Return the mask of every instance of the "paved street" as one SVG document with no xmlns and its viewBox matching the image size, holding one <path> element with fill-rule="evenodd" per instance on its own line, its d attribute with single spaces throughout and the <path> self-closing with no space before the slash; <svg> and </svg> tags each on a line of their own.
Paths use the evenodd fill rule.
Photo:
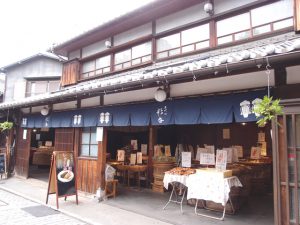
<svg viewBox="0 0 300 225">
<path fill-rule="evenodd" d="M 3 190 L 0 190 L 0 224 L 3 225 L 48 225 L 52 224 L 52 225 L 56 224 L 75 225 L 83 225 L 88 224 L 83 222 L 66 215 L 50 208 L 37 203 L 31 201 L 17 195 L 12 194 Z"/>
</svg>

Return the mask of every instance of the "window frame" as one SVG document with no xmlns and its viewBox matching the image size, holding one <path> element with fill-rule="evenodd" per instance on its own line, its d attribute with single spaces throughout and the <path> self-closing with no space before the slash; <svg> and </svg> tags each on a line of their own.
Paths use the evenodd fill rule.
<svg viewBox="0 0 300 225">
<path fill-rule="evenodd" d="M 50 82 L 54 81 L 59 83 L 58 88 L 59 91 L 60 83 L 60 79 L 51 79 L 47 80 L 43 79 L 33 79 L 31 80 L 27 80 L 26 83 L 26 91 L 25 96 L 28 97 L 35 96 L 41 94 L 50 93 Z M 37 83 L 39 83 L 40 82 L 47 82 L 47 84 L 46 91 L 41 93 L 34 93 L 33 95 L 32 90 L 32 84 L 34 84 L 35 88 L 34 88 L 36 91 L 37 87 Z"/>
<path fill-rule="evenodd" d="M 92 59 L 90 60 L 83 61 L 81 64 L 80 75 L 80 79 L 87 79 L 93 77 L 102 76 L 111 72 L 112 72 L 112 54 L 108 54 L 106 55 L 100 56 Z M 110 64 L 109 66 L 97 68 L 97 64 L 96 61 L 101 58 L 107 57 L 109 56 L 110 58 Z M 94 64 L 93 69 L 86 72 L 83 72 L 83 67 L 84 63 L 88 63 L 90 62 Z M 109 70 L 108 72 L 104 72 L 105 68 L 106 69 L 109 68 Z M 102 72 L 98 74 L 97 71 L 101 71 Z M 87 76 L 83 76 L 86 74 L 87 74 Z M 92 74 L 94 75 L 89 75 Z"/>
<path fill-rule="evenodd" d="M 156 37 L 155 39 L 156 45 L 157 47 L 158 40 L 163 38 L 177 34 L 179 34 L 180 39 L 179 42 L 179 47 L 171 48 L 167 50 L 159 51 L 156 50 L 155 55 L 157 60 L 163 60 L 175 57 L 182 55 L 189 54 L 196 52 L 205 50 L 210 48 L 211 46 L 211 34 L 212 30 L 211 29 L 210 22 L 211 20 L 206 21 L 206 22 L 198 24 L 191 26 L 189 26 L 171 33 L 169 32 L 165 35 Z M 198 27 L 202 26 L 206 25 L 207 25 L 209 30 L 208 33 L 209 33 L 208 38 L 203 40 L 187 44 L 183 45 L 182 42 L 182 32 Z M 207 42 L 208 40 L 208 47 L 197 49 L 197 44 L 199 44 Z M 188 51 L 184 52 L 183 49 L 184 48 L 188 46 L 193 46 L 193 50 Z M 172 55 L 170 55 L 170 52 L 175 50 L 179 49 L 179 53 Z M 163 53 L 167 53 L 167 56 L 163 57 L 159 57 L 158 55 Z"/>
<path fill-rule="evenodd" d="M 215 34 L 214 38 L 215 38 L 216 47 L 221 46 L 232 44 L 237 42 L 246 40 L 250 40 L 254 38 L 286 30 L 294 27 L 294 23 L 295 11 L 291 17 L 288 17 L 276 20 L 266 23 L 261 24 L 256 26 L 252 26 L 252 10 L 259 8 L 264 6 L 271 5 L 276 2 L 272 2 L 261 6 L 253 7 L 244 11 L 239 12 L 231 15 L 230 16 L 222 17 L 221 19 L 215 20 Z M 220 36 L 218 36 L 217 25 L 218 22 L 224 20 L 237 16 L 241 15 L 247 13 L 249 13 L 250 27 L 249 29 L 242 30 L 228 34 Z M 282 21 L 289 20 L 291 19 L 293 20 L 293 24 L 290 26 L 285 27 L 278 29 L 274 29 L 274 24 L 275 24 Z M 270 25 L 270 29 L 269 31 L 258 34 L 254 34 L 254 30 L 260 27 L 266 26 Z M 250 34 L 249 37 L 236 40 L 235 36 L 240 33 L 247 32 L 247 30 Z M 227 42 L 219 44 L 218 39 L 226 37 L 228 37 L 231 36 L 232 41 Z"/>
<path fill-rule="evenodd" d="M 91 153 L 91 145 L 96 146 L 97 146 L 97 150 L 98 148 L 98 143 L 96 144 L 91 144 L 91 138 L 93 131 L 92 133 L 92 129 L 95 129 L 95 134 L 96 132 L 96 127 L 85 127 L 81 129 L 80 136 L 80 145 L 79 145 L 80 147 L 78 153 L 78 157 L 81 158 L 86 158 L 97 159 L 98 157 L 98 150 L 97 152 L 97 156 L 92 156 Z M 89 129 L 89 144 L 88 144 L 82 144 L 82 137 L 83 133 L 87 133 L 88 132 L 84 132 L 84 129 Z M 87 146 L 88 145 L 89 147 L 89 154 L 87 155 L 82 155 L 82 147 L 83 145 Z"/>
<path fill-rule="evenodd" d="M 113 66 L 112 64 L 113 70 L 114 71 L 120 71 L 134 67 L 143 65 L 153 61 L 153 44 L 151 40 L 150 40 L 137 44 L 133 45 L 128 48 L 123 49 L 114 53 Z M 132 52 L 134 47 L 136 47 L 140 45 L 147 44 L 145 43 L 150 43 L 151 45 L 150 50 L 150 54 L 146 54 L 135 58 L 132 57 Z M 124 61 L 120 63 L 116 64 L 116 60 L 115 59 L 117 54 L 123 52 L 127 51 L 130 50 L 130 60 Z M 134 61 L 138 59 L 140 59 L 140 63 L 136 64 L 133 64 L 133 60 Z M 143 62 L 142 59 L 150 56 L 150 59 Z M 124 67 L 124 63 L 125 64 L 127 63 L 131 64 L 127 67 Z M 121 65 L 121 67 L 120 69 L 116 69 L 116 66 L 118 66 Z"/>
</svg>

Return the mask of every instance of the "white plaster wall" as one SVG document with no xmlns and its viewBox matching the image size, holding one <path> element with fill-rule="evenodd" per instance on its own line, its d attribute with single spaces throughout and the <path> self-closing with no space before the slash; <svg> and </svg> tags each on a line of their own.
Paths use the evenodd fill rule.
<svg viewBox="0 0 300 225">
<path fill-rule="evenodd" d="M 95 97 L 84 99 L 81 100 L 81 107 L 86 107 L 99 106 L 100 102 L 100 98 L 101 97 L 97 96 Z"/>
<path fill-rule="evenodd" d="M 69 53 L 69 60 L 75 59 L 76 58 L 80 58 L 80 49 L 73 51 Z"/>
<path fill-rule="evenodd" d="M 183 96 L 205 94 L 219 92 L 235 90 L 250 89 L 250 88 L 267 87 L 267 75 L 263 72 L 255 72 L 249 73 L 239 75 L 229 76 L 197 81 L 171 85 L 170 90 L 170 97 L 178 97 Z M 270 76 L 270 85 L 274 87 L 274 72 L 272 69 Z"/>
<path fill-rule="evenodd" d="M 25 96 L 26 85 L 26 81 L 24 78 L 31 78 L 54 77 L 60 77 L 62 73 L 62 63 L 55 60 L 50 59 L 46 58 L 39 58 L 30 62 L 26 62 L 20 65 L 8 70 L 6 74 L 6 88 L 4 98 L 5 102 L 14 100 L 15 86 L 17 86 L 21 89 L 17 89 L 18 96 Z"/>
<path fill-rule="evenodd" d="M 62 110 L 69 109 L 73 109 L 77 108 L 77 101 L 72 101 L 68 102 L 65 102 L 61 103 L 53 104 L 53 110 Z"/>
<path fill-rule="evenodd" d="M 198 4 L 188 8 L 169 15 L 165 17 L 159 18 L 156 22 L 156 33 L 160 33 L 183 25 L 197 21 L 204 18 L 208 17 L 208 14 L 204 12 L 203 7 L 204 7 L 204 3 L 199 3 L 201 4 Z"/>
<path fill-rule="evenodd" d="M 149 88 L 141 90 L 137 90 L 133 91 L 119 93 L 113 94 L 104 95 L 104 105 L 117 104 L 122 103 L 133 102 L 149 100 L 154 99 L 154 94 L 157 89 L 156 87 L 154 88 Z"/>
<path fill-rule="evenodd" d="M 86 46 L 82 48 L 82 58 L 85 58 L 86 57 L 100 52 L 106 50 L 105 43 L 106 40 L 103 40 L 96 42 L 90 45 Z"/>
<path fill-rule="evenodd" d="M 232 9 L 237 8 L 244 5 L 258 1 L 259 0 L 214 0 L 214 13 L 217 14 L 225 12 Z"/>
<path fill-rule="evenodd" d="M 152 34 L 152 24 L 150 23 L 148 23 L 143 25 L 129 30 L 114 36 L 114 46 L 120 45 L 133 40 Z"/>
<path fill-rule="evenodd" d="M 288 67 L 286 68 L 287 74 L 287 84 L 291 84 L 300 83 L 300 66 L 291 66 L 293 67 Z"/>
</svg>

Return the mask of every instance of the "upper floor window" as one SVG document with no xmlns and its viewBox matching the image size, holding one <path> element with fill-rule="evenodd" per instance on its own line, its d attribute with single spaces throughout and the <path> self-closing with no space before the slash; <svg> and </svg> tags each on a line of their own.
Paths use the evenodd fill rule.
<svg viewBox="0 0 300 225">
<path fill-rule="evenodd" d="M 81 78 L 87 78 L 92 76 L 101 75 L 110 72 L 111 70 L 110 65 L 111 67 L 111 55 L 106 56 L 102 57 L 89 61 L 83 63 L 82 66 Z"/>
<path fill-rule="evenodd" d="M 193 51 L 209 47 L 209 24 L 205 24 L 200 26 L 199 26 L 179 32 L 179 33 L 174 34 L 161 38 L 157 40 L 157 57 L 158 59 L 172 56 Z"/>
<path fill-rule="evenodd" d="M 59 90 L 60 85 L 60 81 L 58 80 L 51 80 L 49 81 L 29 81 L 27 82 L 27 86 L 26 97 L 28 97 L 36 95 L 45 93 L 52 92 Z"/>
<path fill-rule="evenodd" d="M 217 43 L 222 44 L 240 40 L 262 34 L 274 31 L 293 26 L 293 0 L 282 0 L 274 3 L 253 9 L 246 13 L 242 14 L 222 20 L 221 20 L 216 23 L 217 35 Z"/>
<path fill-rule="evenodd" d="M 151 42 L 147 42 L 142 44 L 141 44 L 128 49 L 121 52 L 116 53 L 115 56 L 114 69 L 117 70 L 128 68 L 132 66 L 137 65 L 151 61 L 152 57 L 152 46 Z"/>
<path fill-rule="evenodd" d="M 83 128 L 82 133 L 81 143 L 81 147 L 80 156 L 95 157 L 99 156 L 98 155 L 98 144 L 96 140 L 96 128 L 94 127 L 90 127 L 92 128 Z"/>
</svg>

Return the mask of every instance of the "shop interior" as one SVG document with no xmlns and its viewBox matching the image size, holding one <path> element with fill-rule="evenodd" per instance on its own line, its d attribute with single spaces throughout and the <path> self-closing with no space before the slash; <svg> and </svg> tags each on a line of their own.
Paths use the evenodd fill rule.
<svg viewBox="0 0 300 225">
<path fill-rule="evenodd" d="M 55 133 L 55 129 L 53 128 L 36 128 L 31 130 L 31 144 L 30 148 L 29 167 L 29 177 L 45 181 L 48 181 L 52 154 L 54 150 Z"/>
<path fill-rule="evenodd" d="M 160 146 L 161 151 L 160 156 L 153 156 L 153 171 L 148 170 L 149 174 L 153 174 L 153 183 L 142 183 L 138 185 L 137 176 L 131 174 L 126 178 L 122 172 L 122 165 L 117 160 L 118 155 L 117 150 L 124 149 L 126 158 L 124 164 L 130 164 L 130 154 L 138 152 L 141 152 L 141 145 L 145 143 L 149 143 L 149 128 L 128 127 L 114 130 L 114 129 L 109 130 L 108 135 L 108 145 L 107 149 L 110 154 L 109 162 L 116 170 L 116 174 L 119 181 L 116 198 L 111 199 L 106 203 L 128 210 L 137 210 L 144 215 L 153 216 L 153 209 L 158 219 L 162 219 L 175 224 L 184 224 L 185 219 L 191 216 L 195 217 L 195 221 L 189 219 L 189 224 L 199 224 L 199 218 L 193 214 L 195 201 L 184 201 L 183 214 L 180 213 L 180 207 L 176 204 L 170 204 L 167 210 L 162 210 L 170 195 L 170 186 L 168 191 L 164 190 L 162 180 L 157 179 L 157 173 L 163 171 L 157 171 L 155 167 L 157 163 L 164 163 L 166 166 L 165 170 L 170 170 L 178 165 L 175 157 L 178 144 L 182 144 L 186 151 L 192 151 L 192 168 L 208 167 L 196 160 L 197 150 L 198 147 L 202 148 L 206 145 L 212 145 L 217 149 L 229 148 L 233 146 L 242 146 L 243 157 L 239 157 L 238 162 L 227 162 L 227 169 L 232 170 L 232 175 L 237 176 L 243 186 L 242 188 L 232 188 L 230 194 L 231 203 L 226 203 L 226 220 L 229 224 L 244 220 L 250 219 L 258 215 L 257 224 L 273 224 L 273 195 L 272 162 L 272 152 L 271 129 L 269 124 L 260 129 L 255 122 L 248 122 L 246 123 L 214 124 L 186 125 L 174 125 L 157 127 L 156 143 Z M 222 211 L 221 205 L 206 200 L 206 206 L 213 211 Z M 252 147 L 259 147 L 263 150 L 259 158 L 252 158 L 251 151 Z M 137 150 L 133 150 L 132 140 L 137 140 Z M 167 148 L 166 146 L 170 146 L 171 156 L 166 156 Z M 147 161 L 143 161 L 140 165 L 146 165 Z M 144 205 L 145 200 L 150 204 Z"/>
</svg>

